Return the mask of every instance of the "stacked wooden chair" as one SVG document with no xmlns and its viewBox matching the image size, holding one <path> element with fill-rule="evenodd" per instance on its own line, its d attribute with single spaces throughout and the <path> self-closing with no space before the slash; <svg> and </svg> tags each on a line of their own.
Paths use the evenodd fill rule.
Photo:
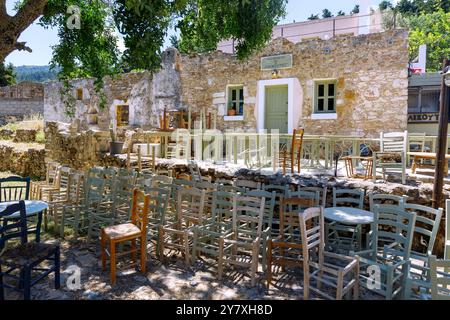
<svg viewBox="0 0 450 320">
<path fill-rule="evenodd" d="M 258 268 L 260 247 L 263 228 L 263 222 L 265 203 L 265 198 L 259 198 L 239 196 L 233 196 L 233 208 L 232 231 L 224 236 L 220 236 L 219 241 L 218 272 L 218 278 L 222 279 L 225 265 L 237 266 L 250 269 L 251 284 L 255 287 L 256 281 L 256 273 Z"/>
<path fill-rule="evenodd" d="M 430 274 L 430 291 L 430 295 L 432 300 L 450 300 L 450 274 L 448 270 L 450 270 L 450 260 L 441 259 L 437 259 L 436 256 L 431 255 L 429 258 Z"/>
<path fill-rule="evenodd" d="M 159 247 L 159 256 L 161 260 L 164 260 L 164 252 L 166 248 L 179 251 L 184 255 L 186 264 L 190 264 L 191 260 L 190 254 L 191 248 L 191 240 L 193 236 L 193 230 L 194 226 L 202 224 L 207 218 L 204 211 L 205 209 L 206 191 L 193 188 L 182 188 L 177 193 L 177 211 L 175 221 L 168 221 L 166 220 L 164 225 L 160 225 L 158 232 L 159 239 L 158 243 Z"/>
<path fill-rule="evenodd" d="M 374 212 L 374 221 L 368 236 L 368 240 L 367 249 L 356 253 L 360 263 L 360 285 L 382 296 L 387 300 L 395 298 L 405 299 L 408 295 L 408 278 L 410 267 L 411 248 L 416 218 L 416 213 L 407 211 L 402 208 L 375 205 Z"/>
<path fill-rule="evenodd" d="M 346 295 L 352 295 L 354 299 L 359 299 L 359 287 L 358 283 L 359 275 L 359 263 L 357 258 L 337 254 L 325 251 L 324 234 L 324 224 L 323 207 L 317 208 L 309 208 L 299 214 L 301 240 L 303 261 L 304 287 L 304 299 L 307 300 L 311 291 L 328 299 L 342 300 Z M 334 290 L 334 296 L 321 288 L 326 285 L 330 290 Z M 315 286 L 311 285 L 311 280 L 316 282 Z"/>
<path fill-rule="evenodd" d="M 283 176 L 288 170 L 292 174 L 294 174 L 296 168 L 299 175 L 301 171 L 301 159 L 303 142 L 304 130 L 303 128 L 293 129 L 292 140 L 290 147 L 284 146 L 281 151 L 280 158 L 280 163 L 281 161 Z"/>
</svg>

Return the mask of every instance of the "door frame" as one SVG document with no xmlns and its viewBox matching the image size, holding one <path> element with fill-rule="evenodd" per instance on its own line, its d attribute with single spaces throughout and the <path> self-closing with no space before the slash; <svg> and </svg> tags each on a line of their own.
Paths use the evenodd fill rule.
<svg viewBox="0 0 450 320">
<path fill-rule="evenodd" d="M 283 117 L 283 122 L 285 119 L 286 123 L 286 132 L 280 132 L 280 134 L 283 134 L 288 133 L 289 112 L 288 107 L 289 89 L 288 85 L 271 85 L 269 86 L 265 86 L 265 101 L 264 106 L 265 104 L 264 119 L 264 128 L 269 131 L 267 120 L 271 118 L 267 114 L 267 110 L 268 110 L 267 106 L 268 94 L 270 89 L 275 89 L 275 90 L 279 89 L 283 90 L 282 94 L 279 92 L 275 91 L 278 96 L 284 101 L 285 98 L 286 100 L 286 113 Z M 278 105 L 274 107 L 283 107 L 282 105 Z M 283 95 L 286 94 L 286 96 Z M 280 97 L 283 96 L 282 98 Z"/>
<path fill-rule="evenodd" d="M 257 113 L 256 117 L 257 121 L 257 130 L 259 133 L 263 133 L 265 129 L 265 105 L 266 101 L 265 98 L 266 87 L 273 86 L 288 85 L 288 133 L 291 134 L 293 133 L 294 126 L 297 126 L 298 121 L 301 114 L 301 102 L 302 92 L 299 80 L 296 78 L 282 78 L 280 79 L 262 80 L 258 81 L 257 100 L 257 104 L 256 109 Z"/>
</svg>

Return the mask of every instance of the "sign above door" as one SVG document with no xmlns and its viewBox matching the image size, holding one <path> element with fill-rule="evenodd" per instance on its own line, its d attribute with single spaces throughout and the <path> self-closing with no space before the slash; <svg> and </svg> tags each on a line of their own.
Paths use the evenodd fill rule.
<svg viewBox="0 0 450 320">
<path fill-rule="evenodd" d="M 284 54 L 280 55 L 263 57 L 261 59 L 261 70 L 270 70 L 283 69 L 287 69 L 292 68 L 293 63 L 293 59 L 292 54 Z"/>
</svg>

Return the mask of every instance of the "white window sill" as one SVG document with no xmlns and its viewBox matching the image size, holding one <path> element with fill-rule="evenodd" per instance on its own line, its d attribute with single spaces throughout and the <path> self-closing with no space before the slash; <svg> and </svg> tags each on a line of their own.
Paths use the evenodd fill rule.
<svg viewBox="0 0 450 320">
<path fill-rule="evenodd" d="M 224 116 L 224 121 L 244 121 L 244 116 L 242 115 L 238 116 Z"/>
<path fill-rule="evenodd" d="M 311 119 L 314 120 L 333 120 L 337 119 L 337 113 L 314 113 L 311 115 Z"/>
</svg>

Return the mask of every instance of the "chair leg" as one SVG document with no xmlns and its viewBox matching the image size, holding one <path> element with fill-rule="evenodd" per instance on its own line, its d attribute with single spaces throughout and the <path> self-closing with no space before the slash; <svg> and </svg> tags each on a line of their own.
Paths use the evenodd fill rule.
<svg viewBox="0 0 450 320">
<path fill-rule="evenodd" d="M 0 300 L 4 300 L 4 294 L 3 279 L 3 275 L 1 265 L 0 266 Z"/>
<path fill-rule="evenodd" d="M 55 289 L 60 289 L 60 251 L 60 247 L 58 246 L 55 251 L 55 261 L 54 259 L 55 267 Z"/>
<path fill-rule="evenodd" d="M 224 251 L 223 253 L 224 247 L 224 239 L 225 238 L 221 237 L 219 239 L 219 247 L 218 264 L 218 279 L 220 280 L 222 279 L 223 269 L 223 257 Z"/>
<path fill-rule="evenodd" d="M 22 269 L 23 271 L 23 286 L 24 296 L 24 300 L 30 300 L 31 296 L 31 268 L 28 266 L 27 266 Z"/>
<path fill-rule="evenodd" d="M 267 244 L 267 265 L 266 269 L 267 271 L 267 289 L 269 289 L 271 281 L 272 281 L 272 240 L 269 240 Z"/>
<path fill-rule="evenodd" d="M 136 243 L 136 239 L 132 239 L 131 242 L 131 257 L 134 264 L 135 262 L 137 266 L 137 251 L 136 253 L 137 248 Z"/>
<path fill-rule="evenodd" d="M 146 270 L 146 239 L 145 235 L 141 237 L 140 244 L 141 265 L 141 272 L 145 274 Z"/>
<path fill-rule="evenodd" d="M 106 251 L 105 253 L 106 247 L 106 237 L 103 231 L 102 229 L 101 238 L 101 250 L 102 268 L 104 272 L 106 269 Z"/>
<path fill-rule="evenodd" d="M 116 283 L 116 244 L 114 241 L 110 241 L 110 273 L 111 283 L 114 284 Z"/>
<path fill-rule="evenodd" d="M 255 286 L 256 284 L 256 271 L 257 273 L 259 259 L 258 258 L 258 247 L 259 243 L 255 243 L 253 246 L 252 255 L 251 278 L 251 282 L 252 286 Z"/>
</svg>

